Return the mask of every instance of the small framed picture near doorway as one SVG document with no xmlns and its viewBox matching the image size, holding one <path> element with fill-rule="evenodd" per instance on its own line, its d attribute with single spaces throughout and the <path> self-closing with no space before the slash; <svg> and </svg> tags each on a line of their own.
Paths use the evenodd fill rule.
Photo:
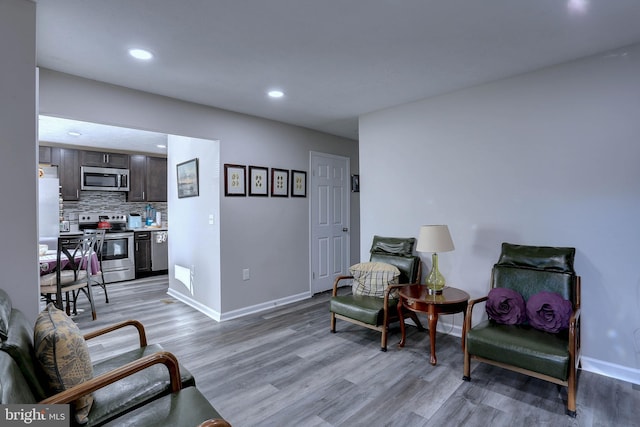
<svg viewBox="0 0 640 427">
<path fill-rule="evenodd" d="M 177 180 L 178 198 L 194 197 L 199 195 L 199 185 L 198 158 L 195 158 L 177 165 Z"/>
<path fill-rule="evenodd" d="M 226 164 L 224 166 L 225 194 L 225 196 L 246 196 L 246 181 L 245 176 L 246 168 L 244 165 Z"/>
<path fill-rule="evenodd" d="M 359 192 L 360 183 L 359 179 L 359 175 L 355 174 L 354 174 L 352 175 L 351 176 L 351 191 L 354 192 Z"/>
<path fill-rule="evenodd" d="M 306 197 L 306 171 L 291 170 L 291 197 Z"/>
</svg>

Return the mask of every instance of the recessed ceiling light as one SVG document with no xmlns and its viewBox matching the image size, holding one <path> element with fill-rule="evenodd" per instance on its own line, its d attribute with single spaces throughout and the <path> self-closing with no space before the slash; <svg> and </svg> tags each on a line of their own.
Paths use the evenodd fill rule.
<svg viewBox="0 0 640 427">
<path fill-rule="evenodd" d="M 70 131 L 66 133 L 71 136 L 77 137 L 83 135 L 79 132 L 75 131 Z"/>
<path fill-rule="evenodd" d="M 583 14 L 587 12 L 589 7 L 589 1 L 587 0 L 569 0 L 567 4 L 568 9 L 572 13 L 579 14 Z"/>
<path fill-rule="evenodd" d="M 135 48 L 136 49 L 131 49 L 129 50 L 129 54 L 133 57 L 137 59 L 144 60 L 149 60 L 153 58 L 153 54 L 147 50 Z"/>
<path fill-rule="evenodd" d="M 268 92 L 268 95 L 272 98 L 280 98 L 284 96 L 284 94 L 282 91 L 278 90 L 272 90 Z"/>
</svg>

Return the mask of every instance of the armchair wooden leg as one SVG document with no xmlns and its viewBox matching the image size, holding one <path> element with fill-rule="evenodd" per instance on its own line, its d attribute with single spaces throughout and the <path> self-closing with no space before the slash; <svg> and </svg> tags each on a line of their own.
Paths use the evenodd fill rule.
<svg viewBox="0 0 640 427">
<path fill-rule="evenodd" d="M 385 326 L 382 331 L 381 344 L 381 351 L 386 352 L 387 350 L 387 338 L 388 328 Z"/>
<path fill-rule="evenodd" d="M 567 393 L 568 394 L 567 401 L 567 413 L 570 417 L 575 418 L 576 416 L 576 377 L 575 372 L 571 372 L 569 376 L 568 382 Z"/>
<path fill-rule="evenodd" d="M 332 311 L 331 314 L 331 318 L 330 331 L 333 333 L 337 332 L 336 331 L 336 320 L 335 315 Z"/>
<path fill-rule="evenodd" d="M 471 380 L 470 375 L 470 355 L 466 349 L 465 347 L 464 354 L 464 358 L 463 375 L 462 379 L 465 381 L 469 381 Z"/>
</svg>

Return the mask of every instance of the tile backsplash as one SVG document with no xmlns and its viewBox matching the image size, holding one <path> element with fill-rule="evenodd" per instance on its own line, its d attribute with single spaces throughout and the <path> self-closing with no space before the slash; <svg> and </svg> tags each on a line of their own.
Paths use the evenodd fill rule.
<svg viewBox="0 0 640 427">
<path fill-rule="evenodd" d="M 128 215 L 132 213 L 136 213 L 141 215 L 144 222 L 146 205 L 150 204 L 158 212 L 162 212 L 162 223 L 168 223 L 167 210 L 167 202 L 128 202 L 126 198 L 126 193 L 122 192 L 98 191 L 80 191 L 80 201 L 63 201 L 62 215 L 64 219 L 77 224 L 78 215 L 81 213 L 90 213 L 113 212 Z"/>
</svg>

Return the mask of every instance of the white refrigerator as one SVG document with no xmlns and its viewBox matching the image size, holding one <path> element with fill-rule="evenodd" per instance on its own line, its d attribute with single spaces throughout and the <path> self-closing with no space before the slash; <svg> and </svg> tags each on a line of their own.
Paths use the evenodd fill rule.
<svg viewBox="0 0 640 427">
<path fill-rule="evenodd" d="M 45 176 L 38 179 L 39 186 L 38 193 L 39 202 L 38 215 L 38 221 L 39 227 L 38 231 L 39 239 L 39 243 L 48 245 L 50 249 L 55 249 L 57 245 L 57 240 L 59 236 L 60 224 L 60 206 L 59 183 L 59 178 Z"/>
</svg>

